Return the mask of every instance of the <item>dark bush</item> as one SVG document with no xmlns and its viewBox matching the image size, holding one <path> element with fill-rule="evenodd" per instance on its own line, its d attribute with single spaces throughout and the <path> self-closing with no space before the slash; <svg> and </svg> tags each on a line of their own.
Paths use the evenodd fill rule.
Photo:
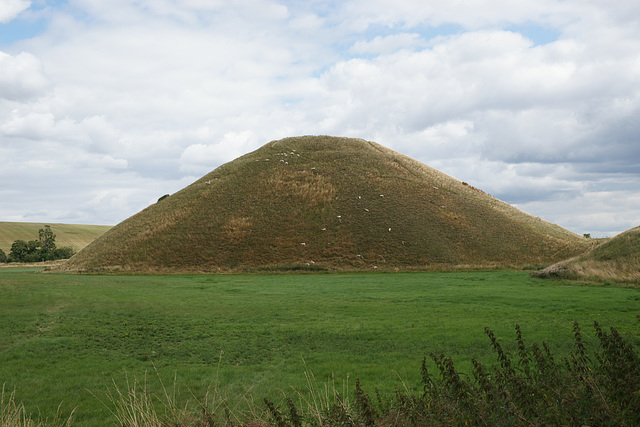
<svg viewBox="0 0 640 427">
<path fill-rule="evenodd" d="M 71 258 L 74 254 L 74 249 L 70 246 L 66 246 L 68 247 L 63 247 L 57 248 L 54 252 L 55 259 L 67 259 Z"/>
<path fill-rule="evenodd" d="M 29 247 L 26 241 L 22 240 L 15 240 L 12 245 L 9 253 L 8 260 L 10 262 L 23 262 L 24 259 L 29 252 Z"/>
<path fill-rule="evenodd" d="M 600 346 L 596 349 L 588 350 L 582 340 L 582 331 L 576 322 L 573 327 L 574 351 L 559 362 L 552 355 L 546 343 L 526 345 L 519 326 L 515 325 L 517 350 L 514 356 L 506 353 L 491 330 L 484 328 L 497 355 L 497 363 L 487 367 L 473 359 L 473 376 L 464 376 L 457 372 L 451 358 L 431 353 L 430 357 L 439 372 L 436 377 L 427 370 L 427 357 L 423 359 L 421 370 L 421 391 L 396 390 L 394 398 L 384 401 L 376 391 L 378 407 L 357 380 L 355 392 L 355 407 L 340 405 L 321 415 L 324 419 L 320 425 L 501 425 L 601 425 L 634 426 L 640 425 L 640 358 L 631 344 L 625 341 L 613 326 L 607 334 L 596 321 L 593 326 Z M 272 414 L 281 413 L 269 401 Z M 303 413 L 291 408 L 291 401 L 287 400 L 291 413 Z M 306 419 L 312 425 L 317 425 L 317 419 Z"/>
</svg>

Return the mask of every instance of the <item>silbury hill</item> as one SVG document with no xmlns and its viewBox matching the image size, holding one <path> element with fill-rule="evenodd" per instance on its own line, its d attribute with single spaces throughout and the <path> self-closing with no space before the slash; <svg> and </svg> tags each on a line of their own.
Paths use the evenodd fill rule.
<svg viewBox="0 0 640 427">
<path fill-rule="evenodd" d="M 536 277 L 605 282 L 610 281 L 640 284 L 640 225 L 605 241 L 586 253 L 568 260 L 562 261 L 543 270 L 532 273 Z"/>
<path fill-rule="evenodd" d="M 111 229 L 72 258 L 64 267 L 71 270 L 182 271 L 233 271 L 304 270 L 437 269 L 457 267 L 521 267 L 550 264 L 583 252 L 589 245 L 589 240 L 521 211 L 439 171 L 375 143 L 363 140 L 322 136 L 305 136 L 273 141 L 252 152 L 221 166 L 189 186 L 149 207 Z"/>
</svg>

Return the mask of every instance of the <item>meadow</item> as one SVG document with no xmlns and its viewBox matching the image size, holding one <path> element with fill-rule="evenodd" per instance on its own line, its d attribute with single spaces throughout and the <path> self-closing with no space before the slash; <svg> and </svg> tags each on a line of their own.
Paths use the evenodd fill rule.
<svg viewBox="0 0 640 427">
<path fill-rule="evenodd" d="M 537 279 L 522 271 L 455 272 L 186 275 L 92 275 L 45 273 L 32 269 L 0 269 L 0 382 L 35 419 L 52 420 L 57 412 L 63 420 L 73 412 L 73 425 L 103 425 L 116 422 L 110 397 L 135 385 L 160 398 L 168 396 L 181 407 L 212 396 L 236 414 L 263 406 L 263 397 L 281 403 L 285 395 L 299 400 L 309 392 L 309 382 L 352 392 L 357 377 L 367 392 L 393 393 L 395 387 L 420 388 L 420 368 L 423 357 L 431 352 L 451 357 L 460 371 L 471 372 L 471 357 L 490 364 L 497 359 L 483 328 L 490 327 L 507 352 L 517 352 L 514 326 L 519 324 L 526 343 L 546 341 L 556 355 L 568 355 L 573 349 L 572 324 L 580 323 L 586 346 L 596 342 L 591 326 L 596 319 L 603 328 L 615 327 L 631 344 L 640 345 L 640 326 L 635 316 L 640 312 L 640 289 Z"/>
</svg>

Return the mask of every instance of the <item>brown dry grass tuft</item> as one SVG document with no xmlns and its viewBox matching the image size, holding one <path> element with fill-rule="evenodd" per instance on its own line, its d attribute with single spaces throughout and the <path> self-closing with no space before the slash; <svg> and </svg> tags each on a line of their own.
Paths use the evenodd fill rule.
<svg viewBox="0 0 640 427">
<path fill-rule="evenodd" d="M 62 418 L 58 412 L 52 420 L 48 420 L 34 419 L 31 414 L 27 413 L 23 403 L 18 403 L 15 398 L 15 391 L 7 394 L 4 383 L 0 397 L 0 426 L 5 427 L 27 427 L 62 426 L 68 427 L 73 425 L 73 416 L 75 411 L 70 414 L 67 418 Z"/>
<path fill-rule="evenodd" d="M 611 239 L 601 242 L 595 242 L 592 250 L 582 255 L 558 263 L 538 272 L 531 273 L 535 276 L 545 278 L 555 278 L 601 282 L 617 282 L 640 285 L 640 227 L 635 227 Z"/>
<path fill-rule="evenodd" d="M 227 239 L 231 242 L 242 240 L 248 236 L 252 229 L 252 222 L 251 218 L 247 217 L 233 217 L 222 227 L 222 231 Z"/>
<path fill-rule="evenodd" d="M 267 181 L 267 186 L 270 191 L 275 194 L 283 194 L 292 197 L 297 198 L 302 202 L 307 202 L 311 207 L 331 202 L 336 193 L 336 189 L 331 183 L 329 178 L 312 172 L 307 170 L 297 170 L 293 171 L 284 168 L 271 174 Z"/>
<path fill-rule="evenodd" d="M 582 263 L 577 263 L 571 266 L 569 271 L 572 276 L 593 280 L 604 281 L 630 281 L 640 282 L 640 269 L 638 269 L 638 263 L 632 264 L 606 262 L 600 261 L 590 260 Z"/>
</svg>

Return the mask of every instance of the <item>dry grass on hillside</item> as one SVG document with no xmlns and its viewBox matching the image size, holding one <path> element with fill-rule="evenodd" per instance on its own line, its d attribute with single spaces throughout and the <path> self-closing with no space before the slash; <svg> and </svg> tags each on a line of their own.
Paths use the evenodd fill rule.
<svg viewBox="0 0 640 427">
<path fill-rule="evenodd" d="M 270 175 L 267 179 L 267 187 L 269 191 L 275 194 L 285 194 L 291 197 L 297 198 L 301 201 L 307 203 L 311 206 L 316 206 L 323 203 L 328 203 L 335 197 L 336 189 L 327 177 L 317 174 L 307 170 L 293 170 L 283 168 Z"/>
<path fill-rule="evenodd" d="M 532 273 L 534 276 L 546 278 L 558 278 L 574 280 L 581 280 L 599 282 L 620 282 L 632 284 L 640 284 L 640 227 L 635 227 L 613 238 L 599 244 L 585 254 L 555 264 L 541 271 Z"/>
<path fill-rule="evenodd" d="M 337 269 L 442 269 L 460 265 L 518 267 L 544 265 L 583 252 L 588 244 L 587 240 L 562 228 L 527 214 L 439 171 L 378 144 L 358 139 L 307 136 L 274 141 L 216 169 L 191 185 L 124 221 L 71 260 L 68 265 L 70 269 L 121 268 L 135 270 L 197 271 L 228 271 L 302 267 Z"/>
</svg>

